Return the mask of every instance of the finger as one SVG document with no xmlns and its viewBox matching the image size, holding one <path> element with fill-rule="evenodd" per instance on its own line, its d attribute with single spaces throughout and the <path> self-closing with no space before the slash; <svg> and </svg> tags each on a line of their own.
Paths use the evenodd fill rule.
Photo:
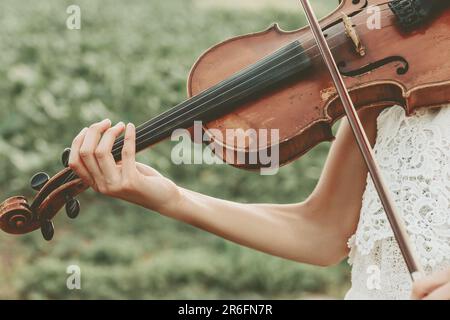
<svg viewBox="0 0 450 320">
<path fill-rule="evenodd" d="M 126 128 L 124 140 L 124 144 L 122 150 L 122 167 L 123 173 L 125 177 L 132 177 L 136 171 L 135 153 L 136 147 L 135 143 L 136 136 L 135 127 L 133 124 L 129 123 Z"/>
<path fill-rule="evenodd" d="M 444 270 L 436 273 L 430 276 L 425 277 L 422 279 L 418 280 L 414 283 L 413 290 L 413 299 L 420 299 L 424 297 L 439 287 L 450 281 L 450 269 L 448 270 Z"/>
<path fill-rule="evenodd" d="M 93 184 L 93 180 L 83 162 L 80 157 L 79 152 L 80 148 L 83 143 L 88 128 L 84 128 L 74 139 L 72 143 L 71 148 L 69 159 L 69 166 L 77 175 L 80 178 L 87 184 L 91 186 Z"/>
<path fill-rule="evenodd" d="M 124 122 L 120 122 L 113 127 L 112 127 L 107 130 L 102 137 L 95 151 L 95 156 L 100 169 L 103 175 L 108 179 L 114 180 L 118 178 L 119 172 L 113 156 L 112 151 L 113 146 L 116 139 L 123 131 L 125 127 Z"/>
<path fill-rule="evenodd" d="M 447 282 L 446 284 L 436 289 L 429 294 L 423 299 L 425 300 L 450 300 L 450 282 Z"/>
<path fill-rule="evenodd" d="M 102 174 L 96 159 L 94 153 L 99 142 L 102 134 L 104 132 L 112 125 L 109 119 L 106 119 L 102 121 L 94 124 L 90 126 L 87 132 L 82 145 L 80 148 L 80 156 L 85 166 L 96 184 L 97 184 L 98 180 L 102 180 Z"/>
</svg>

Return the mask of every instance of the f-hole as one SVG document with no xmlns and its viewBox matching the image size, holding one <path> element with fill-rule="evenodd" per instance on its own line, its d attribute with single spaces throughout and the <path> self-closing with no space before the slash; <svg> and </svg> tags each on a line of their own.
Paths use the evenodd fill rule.
<svg viewBox="0 0 450 320">
<path fill-rule="evenodd" d="M 338 67 L 341 74 L 348 77 L 354 77 L 362 75 L 372 71 L 388 64 L 392 63 L 397 62 L 401 64 L 396 71 L 398 75 L 403 75 L 407 73 L 409 69 L 409 62 L 404 58 L 400 56 L 391 56 L 369 64 L 357 69 L 351 70 L 346 70 L 347 65 L 345 61 L 338 62 Z"/>
</svg>

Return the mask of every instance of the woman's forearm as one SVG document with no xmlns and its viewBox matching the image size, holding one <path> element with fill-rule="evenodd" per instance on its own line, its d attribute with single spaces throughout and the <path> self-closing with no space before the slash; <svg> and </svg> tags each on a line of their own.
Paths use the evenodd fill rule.
<svg viewBox="0 0 450 320">
<path fill-rule="evenodd" d="M 338 235 L 335 227 L 328 224 L 331 228 L 327 228 L 320 220 L 321 215 L 316 207 L 310 201 L 289 205 L 263 204 L 243 204 L 214 198 L 185 189 L 179 188 L 178 200 L 161 210 L 161 214 L 192 225 L 239 244 L 280 257 L 305 263 L 320 265 L 328 265 L 337 261 L 336 254 L 345 254 L 341 240 L 335 239 Z"/>
<path fill-rule="evenodd" d="M 183 221 L 240 244 L 281 257 L 307 263 L 323 265 L 330 263 L 332 253 L 337 252 L 336 243 L 345 243 L 345 241 L 336 241 L 336 226 L 330 223 L 323 207 L 323 201 L 316 201 L 320 206 L 312 205 L 309 201 L 294 205 L 271 205 L 241 204 L 214 198 L 181 188 L 152 168 L 135 162 L 135 127 L 129 123 L 125 134 L 121 165 L 117 165 L 111 155 L 110 151 L 117 136 L 126 128 L 120 123 L 112 128 L 110 121 L 105 120 L 82 131 L 73 141 L 69 166 L 89 185 L 97 191 L 107 195 L 125 200 L 159 212 L 169 217 Z"/>
</svg>

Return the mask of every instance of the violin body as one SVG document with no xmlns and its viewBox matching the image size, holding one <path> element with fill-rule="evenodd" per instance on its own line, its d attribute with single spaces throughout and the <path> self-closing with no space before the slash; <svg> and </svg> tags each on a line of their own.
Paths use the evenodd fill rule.
<svg viewBox="0 0 450 320">
<path fill-rule="evenodd" d="M 267 30 L 230 39 L 216 45 L 205 52 L 192 67 L 187 84 L 189 97 L 194 97 L 295 41 L 302 45 L 303 55 L 308 57 L 308 66 L 288 81 L 262 95 L 250 99 L 214 118 L 203 123 L 203 130 L 216 142 L 231 152 L 251 152 L 220 138 L 226 136 L 226 129 L 256 129 L 279 130 L 278 148 L 280 165 L 293 161 L 321 142 L 333 140 L 332 127 L 345 113 L 331 78 L 311 35 L 310 29 L 306 27 L 295 31 L 285 32 L 275 24 Z M 427 23 L 409 32 L 402 30 L 396 22 L 397 17 L 388 9 L 381 12 L 382 29 L 369 30 L 366 22 L 369 16 L 367 8 L 374 5 L 387 6 L 385 0 L 343 0 L 337 9 L 321 21 L 321 26 L 328 40 L 356 108 L 384 108 L 397 104 L 404 106 L 406 114 L 411 114 L 420 107 L 436 107 L 450 102 L 450 10 L 443 10 Z M 39 187 L 39 191 L 30 205 L 24 197 L 11 197 L 0 205 L 0 229 L 11 234 L 24 234 L 40 228 L 46 240 L 53 237 L 53 226 L 51 221 L 63 206 L 71 217 L 77 216 L 80 204 L 73 198 L 88 188 L 79 178 L 70 179 L 71 169 L 67 167 Z M 228 159 L 224 151 L 223 160 L 232 165 L 246 169 L 259 169 L 261 164 L 240 164 Z M 355 41 L 348 35 L 352 32 L 357 33 L 358 40 L 364 47 L 364 51 L 355 50 Z M 270 140 L 259 144 L 265 148 L 272 147 Z M 344 26 L 345 17 L 352 19 L 352 24 Z M 213 129 L 223 133 L 219 136 L 212 133 Z"/>
<path fill-rule="evenodd" d="M 358 26 L 363 30 L 359 36 L 366 47 L 366 55 L 362 58 L 355 52 L 350 41 L 333 49 L 333 53 L 337 62 L 346 62 L 345 70 L 356 70 L 390 57 L 399 57 L 403 58 L 376 68 L 371 68 L 361 75 L 344 77 L 356 109 L 371 108 L 382 108 L 398 104 L 403 106 L 409 115 L 422 106 L 437 106 L 450 102 L 450 11 L 446 10 L 430 23 L 411 33 L 404 34 L 395 24 L 395 16 L 389 17 L 391 26 L 367 33 L 365 25 Z M 232 112 L 205 125 L 205 131 L 212 128 L 221 130 L 225 138 L 225 129 L 279 129 L 280 139 L 279 152 L 281 164 L 285 164 L 299 157 L 321 142 L 334 139 L 330 129 L 334 123 L 345 115 L 343 108 L 327 69 L 320 58 L 314 61 L 314 65 L 294 83 L 259 99 L 246 103 Z M 267 55 L 299 38 L 308 37 L 310 31 L 308 27 L 289 32 L 283 31 L 275 24 L 265 31 L 229 39 L 211 48 L 200 57 L 191 70 L 188 81 L 188 95 L 193 96 L 213 85 L 261 59 Z M 386 0 L 368 1 L 352 1 L 344 0 L 335 11 L 321 21 L 321 25 L 325 31 L 342 18 L 342 12 L 350 16 L 370 5 L 383 4 Z M 399 74 L 397 70 L 404 67 L 404 60 L 410 65 L 406 74 Z M 236 145 L 227 145 L 226 141 L 217 141 L 228 149 L 236 150 Z M 239 167 L 258 169 L 259 166 L 234 164 Z"/>
</svg>

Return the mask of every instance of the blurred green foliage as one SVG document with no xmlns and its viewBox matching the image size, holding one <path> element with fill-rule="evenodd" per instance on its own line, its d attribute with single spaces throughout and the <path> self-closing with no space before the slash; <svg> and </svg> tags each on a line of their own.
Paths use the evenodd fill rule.
<svg viewBox="0 0 450 320">
<path fill-rule="evenodd" d="M 184 100 L 186 76 L 192 63 L 208 47 L 231 36 L 265 29 L 272 21 L 278 21 L 284 29 L 298 28 L 305 22 L 300 13 L 269 10 L 248 11 L 201 8 L 189 0 L 76 1 L 82 11 L 82 30 L 69 30 L 65 27 L 66 9 L 72 2 L 58 0 L 30 1 L 1 0 L 0 8 L 0 194 L 4 197 L 19 194 L 33 196 L 26 183 L 35 171 L 57 172 L 60 168 L 59 155 L 81 128 L 106 117 L 139 123 Z M 341 297 L 348 284 L 348 267 L 344 264 L 331 268 L 311 267 L 273 257 L 241 247 L 214 236 L 134 206 L 89 192 L 81 195 L 82 213 L 74 223 L 61 214 L 55 219 L 56 231 L 54 242 L 42 241 L 39 231 L 22 237 L 0 234 L 0 298 L 52 299 L 105 298 L 300 298 L 313 293 Z M 287 203 L 301 201 L 310 193 L 317 181 L 329 146 L 323 144 L 298 161 L 283 168 L 276 176 L 263 176 L 225 166 L 174 166 L 170 161 L 171 142 L 166 142 L 139 156 L 139 160 L 150 164 L 183 186 L 214 196 L 242 202 L 266 202 Z M 82 273 L 82 290 L 67 290 L 66 285 L 66 267 L 72 264 L 80 265 Z"/>
</svg>

